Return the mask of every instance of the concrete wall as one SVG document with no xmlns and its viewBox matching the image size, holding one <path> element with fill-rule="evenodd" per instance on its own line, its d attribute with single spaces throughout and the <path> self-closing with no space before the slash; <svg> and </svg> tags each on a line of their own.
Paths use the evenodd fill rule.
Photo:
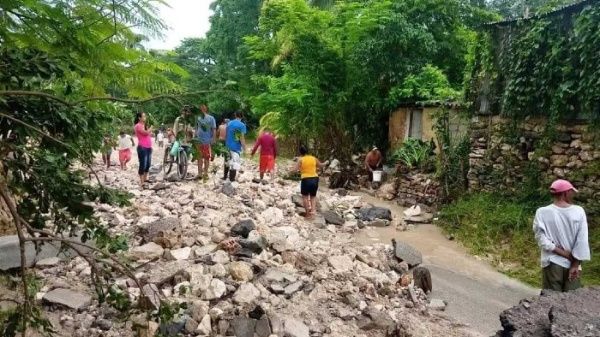
<svg viewBox="0 0 600 337">
<path fill-rule="evenodd" d="M 400 107 L 390 115 L 389 122 L 389 137 L 390 147 L 394 149 L 398 148 L 407 137 L 408 139 L 410 122 L 410 111 L 414 109 L 418 109 L 422 110 L 421 119 L 421 140 L 429 142 L 432 138 L 437 144 L 434 126 L 435 121 L 433 116 L 440 107 L 434 106 L 428 106 L 426 107 Z M 456 109 L 452 108 L 450 112 L 451 120 L 451 132 L 455 134 L 460 132 L 465 133 L 468 127 L 468 120 L 461 117 Z"/>
</svg>

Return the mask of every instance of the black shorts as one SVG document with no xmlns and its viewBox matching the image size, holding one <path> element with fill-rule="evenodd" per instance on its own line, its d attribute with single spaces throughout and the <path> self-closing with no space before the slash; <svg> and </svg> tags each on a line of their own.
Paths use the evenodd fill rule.
<svg viewBox="0 0 600 337">
<path fill-rule="evenodd" d="M 301 181 L 301 195 L 304 196 L 310 196 L 315 197 L 318 191 L 319 179 L 318 177 L 315 177 L 311 178 L 303 178 Z"/>
</svg>

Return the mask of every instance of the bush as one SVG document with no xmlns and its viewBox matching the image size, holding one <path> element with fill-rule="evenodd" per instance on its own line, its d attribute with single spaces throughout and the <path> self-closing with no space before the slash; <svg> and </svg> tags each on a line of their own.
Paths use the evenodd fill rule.
<svg viewBox="0 0 600 337">
<path fill-rule="evenodd" d="M 427 170 L 431 168 L 433 164 L 433 145 L 418 139 L 409 138 L 404 141 L 400 147 L 392 153 L 391 160 L 397 164 L 399 163 L 409 169 L 417 168 L 420 169 Z"/>
<path fill-rule="evenodd" d="M 532 230 L 532 223 L 536 208 L 544 205 L 540 198 L 533 198 L 529 195 L 523 197 L 519 196 L 507 196 L 496 193 L 478 193 L 465 196 L 446 206 L 441 210 L 440 219 L 442 227 L 448 232 L 454 235 L 474 254 L 488 257 L 499 270 L 532 285 L 541 286 L 541 272 L 539 262 L 540 252 Z M 583 281 L 585 285 L 600 284 L 600 262 L 597 258 L 584 263 Z M 590 230 L 589 241 L 591 245 L 592 251 L 600 250 L 600 226 L 593 227 L 590 220 Z"/>
</svg>

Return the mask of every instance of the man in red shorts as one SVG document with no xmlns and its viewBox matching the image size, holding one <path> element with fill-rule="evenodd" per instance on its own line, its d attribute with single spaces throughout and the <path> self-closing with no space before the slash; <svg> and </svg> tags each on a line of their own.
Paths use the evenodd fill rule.
<svg viewBox="0 0 600 337">
<path fill-rule="evenodd" d="M 273 179 L 275 165 L 275 161 L 277 154 L 277 145 L 276 140 L 272 132 L 266 127 L 257 140 L 251 152 L 252 157 L 260 146 L 260 160 L 259 165 L 260 179 L 263 180 L 265 173 L 269 173 Z"/>
<path fill-rule="evenodd" d="M 212 156 L 212 151 L 211 147 L 216 139 L 216 122 L 213 116 L 208 114 L 208 107 L 203 104 L 199 107 L 203 115 L 197 118 L 196 136 L 198 143 L 198 151 L 200 154 L 200 158 L 198 158 L 198 179 L 208 180 L 208 175 L 209 166 Z"/>
</svg>

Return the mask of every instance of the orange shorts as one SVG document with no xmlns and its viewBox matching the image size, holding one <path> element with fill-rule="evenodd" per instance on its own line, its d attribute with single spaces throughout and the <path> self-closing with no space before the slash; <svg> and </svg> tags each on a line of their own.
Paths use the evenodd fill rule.
<svg viewBox="0 0 600 337">
<path fill-rule="evenodd" d="M 211 145 L 209 144 L 198 144 L 198 150 L 202 159 L 206 160 L 210 160 L 212 156 L 212 152 Z"/>
<path fill-rule="evenodd" d="M 262 173 L 269 172 L 273 172 L 275 165 L 275 157 L 271 155 L 261 155 L 260 158 L 259 167 L 259 171 Z"/>
<path fill-rule="evenodd" d="M 131 157 L 131 150 L 129 149 L 122 149 L 124 150 L 119 150 L 119 160 L 121 163 L 130 161 Z"/>
</svg>

